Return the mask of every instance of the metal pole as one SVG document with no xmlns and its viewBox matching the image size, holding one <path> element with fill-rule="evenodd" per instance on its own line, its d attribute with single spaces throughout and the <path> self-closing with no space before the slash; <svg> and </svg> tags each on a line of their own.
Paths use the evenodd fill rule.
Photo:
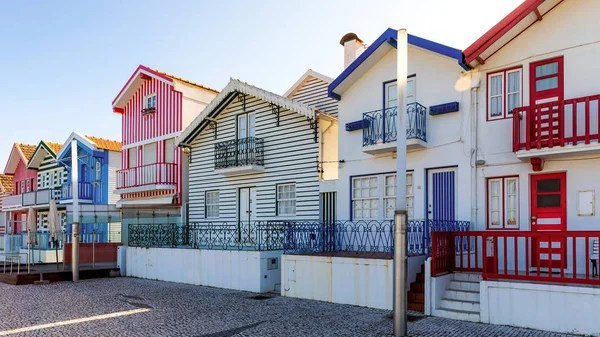
<svg viewBox="0 0 600 337">
<path fill-rule="evenodd" d="M 399 29 L 397 36 L 397 93 L 398 101 L 397 114 L 398 118 L 397 127 L 397 169 L 396 192 L 396 203 L 394 237 L 394 278 L 393 323 L 394 336 L 398 337 L 407 336 L 407 225 L 406 198 L 406 127 L 405 120 L 406 108 L 405 95 L 408 72 L 408 58 L 407 33 L 406 29 Z"/>
<path fill-rule="evenodd" d="M 72 158 L 71 169 L 71 189 L 73 204 L 72 203 L 73 210 L 72 215 L 73 219 L 72 228 L 72 273 L 73 281 L 75 282 L 79 281 L 79 210 L 78 167 L 77 140 L 72 140 L 71 145 L 71 154 Z"/>
</svg>

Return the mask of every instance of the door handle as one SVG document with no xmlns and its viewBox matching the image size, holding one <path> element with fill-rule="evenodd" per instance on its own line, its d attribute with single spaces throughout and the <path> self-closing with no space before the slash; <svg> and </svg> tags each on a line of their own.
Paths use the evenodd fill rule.
<svg viewBox="0 0 600 337">
<path fill-rule="evenodd" d="M 536 216 L 532 216 L 531 219 L 533 221 L 537 220 L 537 217 Z"/>
</svg>

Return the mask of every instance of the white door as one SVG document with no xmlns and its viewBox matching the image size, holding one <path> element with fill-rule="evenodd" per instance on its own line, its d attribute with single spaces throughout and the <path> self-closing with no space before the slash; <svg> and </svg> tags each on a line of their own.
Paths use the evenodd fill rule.
<svg viewBox="0 0 600 337">
<path fill-rule="evenodd" d="M 256 212 L 256 189 L 255 187 L 248 188 L 239 188 L 239 201 L 238 205 L 239 209 L 239 223 L 238 227 L 239 231 L 239 240 L 242 242 L 254 242 L 256 228 L 255 227 L 254 220 Z"/>
</svg>

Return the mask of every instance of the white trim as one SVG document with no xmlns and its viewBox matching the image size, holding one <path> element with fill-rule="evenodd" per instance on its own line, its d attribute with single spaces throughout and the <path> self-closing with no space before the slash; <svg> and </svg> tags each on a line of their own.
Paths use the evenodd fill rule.
<svg viewBox="0 0 600 337">
<path fill-rule="evenodd" d="M 170 194 L 165 196 L 146 198 L 133 198 L 123 199 L 119 200 L 116 204 L 116 208 L 121 208 L 127 205 L 172 205 L 175 194 Z"/>
<path fill-rule="evenodd" d="M 312 77 L 323 81 L 329 83 L 333 82 L 333 79 L 327 76 L 312 70 L 313 69 L 309 69 L 282 95 L 285 97 L 291 98 L 290 96 L 294 95 L 310 77 Z"/>
<path fill-rule="evenodd" d="M 139 75 L 139 74 L 143 73 L 144 74 L 152 77 L 160 81 L 170 85 L 173 85 L 173 80 L 169 81 L 164 79 L 163 78 L 156 75 L 143 69 L 138 69 L 131 78 L 131 79 L 122 90 L 119 95 L 114 101 L 116 103 L 112 104 L 113 109 L 114 107 L 118 107 L 120 101 L 130 88 L 133 83 L 137 81 L 135 80 L 140 80 Z"/>
<path fill-rule="evenodd" d="M 505 119 L 505 112 L 506 98 L 504 94 L 505 86 L 505 71 L 501 71 L 493 73 L 487 75 L 487 81 L 488 89 L 486 94 L 487 104 L 487 119 L 490 120 Z M 500 115 L 496 116 L 492 116 L 492 107 L 491 102 L 492 98 L 498 98 L 499 96 L 501 99 L 501 110 Z M 501 80 L 500 95 L 492 95 L 492 91 L 491 78 L 501 76 Z"/>
<path fill-rule="evenodd" d="M 127 145 L 123 145 L 122 148 L 123 150 L 128 149 L 134 147 L 142 146 L 149 143 L 156 142 L 163 140 L 165 140 L 171 138 L 177 138 L 181 133 L 181 131 L 177 131 L 172 133 L 163 135 L 156 137 L 143 140 L 135 143 L 131 143 Z M 180 145 L 177 143 L 176 141 L 176 145 Z"/>
<path fill-rule="evenodd" d="M 98 150 L 96 144 L 87 138 L 83 135 L 77 132 L 72 132 L 67 141 L 63 143 L 63 146 L 62 146 L 57 154 L 57 159 L 61 157 L 62 154 L 65 150 L 71 143 L 72 140 L 75 139 L 88 147 L 92 150 Z"/>
<path fill-rule="evenodd" d="M 504 111 L 505 117 L 508 118 L 512 116 L 509 111 L 508 102 L 509 95 L 518 93 L 520 98 L 519 107 L 523 106 L 523 75 L 522 68 L 519 68 L 511 70 L 505 71 L 505 92 L 506 94 L 504 98 L 505 102 L 505 106 Z M 508 81 L 510 73 L 514 73 L 519 72 L 519 91 L 511 92 L 508 91 L 509 85 Z"/>
<path fill-rule="evenodd" d="M 132 193 L 152 191 L 169 190 L 174 190 L 176 189 L 176 185 L 160 184 L 150 184 L 148 185 L 140 186 L 128 188 L 117 189 L 113 191 L 113 194 L 117 194 L 118 195 Z"/>
</svg>

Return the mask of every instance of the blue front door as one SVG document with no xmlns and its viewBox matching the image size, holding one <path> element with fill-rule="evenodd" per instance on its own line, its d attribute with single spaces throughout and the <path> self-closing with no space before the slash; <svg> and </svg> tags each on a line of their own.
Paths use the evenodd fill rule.
<svg viewBox="0 0 600 337">
<path fill-rule="evenodd" d="M 452 168 L 434 169 L 428 170 L 428 189 L 427 216 L 428 220 L 436 220 L 453 221 L 456 219 L 457 205 L 457 167 Z"/>
</svg>

